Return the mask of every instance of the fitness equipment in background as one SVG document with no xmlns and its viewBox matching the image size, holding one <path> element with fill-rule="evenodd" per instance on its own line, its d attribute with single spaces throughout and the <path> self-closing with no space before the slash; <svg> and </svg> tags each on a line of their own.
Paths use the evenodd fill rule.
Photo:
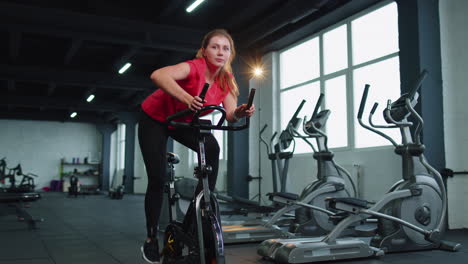
<svg viewBox="0 0 468 264">
<path fill-rule="evenodd" d="M 77 176 L 73 175 L 70 178 L 70 186 L 68 188 L 68 193 L 69 197 L 75 196 L 74 197 L 76 198 L 78 196 L 79 192 L 79 180 Z"/>
<path fill-rule="evenodd" d="M 339 210 L 348 214 L 326 237 L 311 238 L 301 243 L 287 243 L 278 248 L 272 257 L 275 261 L 283 263 L 302 263 L 381 256 L 388 252 L 398 252 L 437 249 L 456 251 L 460 250 L 461 244 L 441 240 L 446 229 L 447 196 L 441 175 L 428 163 L 423 154 L 425 147 L 422 143 L 420 136 L 423 124 L 423 120 L 413 107 L 417 104 L 418 95 L 417 91 L 426 75 L 424 70 L 416 83 L 409 93 L 405 93 L 395 102 L 388 101 L 387 106 L 383 113 L 385 120 L 389 125 L 374 125 L 371 119 L 379 104 L 375 103 L 369 115 L 369 125 L 363 124 L 362 117 L 369 89 L 369 84 L 365 87 L 358 114 L 358 122 L 365 128 L 389 140 L 395 147 L 395 153 L 402 158 L 403 171 L 402 179 L 394 184 L 381 200 L 374 204 L 366 200 L 354 198 L 329 198 L 329 206 L 334 209 Z M 370 217 L 376 217 L 378 221 L 378 229 L 369 244 L 359 238 L 341 237 L 344 230 L 354 223 L 364 220 Z M 397 128 L 401 131 L 402 144 L 397 144 L 392 138 L 376 128 Z M 413 135 L 410 128 L 414 124 L 407 120 L 411 115 L 417 123 Z"/>
<path fill-rule="evenodd" d="M 28 173 L 24 174 L 22 170 L 21 164 L 19 164 L 13 168 L 7 168 L 5 158 L 3 158 L 0 163 L 1 176 L 0 180 L 4 182 L 9 181 L 10 185 L 6 189 L 7 192 L 19 193 L 26 192 L 33 192 L 35 188 L 35 183 L 34 178 L 38 178 L 38 175 L 32 173 Z M 22 177 L 20 182 L 21 183 L 17 184 L 16 176 Z M 8 173 L 6 173 L 6 169 L 8 169 Z"/>
<path fill-rule="evenodd" d="M 109 196 L 111 199 L 115 199 L 119 200 L 123 199 L 125 191 L 125 189 L 126 175 L 123 175 L 122 178 L 122 184 L 116 187 L 109 190 Z"/>
</svg>

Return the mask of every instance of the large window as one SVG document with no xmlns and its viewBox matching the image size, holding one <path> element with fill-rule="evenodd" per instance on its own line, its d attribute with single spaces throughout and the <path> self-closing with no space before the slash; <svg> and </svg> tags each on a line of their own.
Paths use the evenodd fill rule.
<svg viewBox="0 0 468 264">
<path fill-rule="evenodd" d="M 332 148 L 362 148 L 389 145 L 388 141 L 360 127 L 356 117 L 363 90 L 365 84 L 370 84 L 371 88 L 364 117 L 366 122 L 371 107 L 374 102 L 378 102 L 382 111 L 385 106 L 387 99 L 395 100 L 400 94 L 399 54 L 398 39 L 398 16 L 396 3 L 392 2 L 364 12 L 322 31 L 303 42 L 280 52 L 279 57 L 280 111 L 281 129 L 284 129 L 299 103 L 305 98 L 307 102 L 300 114 L 301 118 L 305 115 L 310 116 L 321 91 L 325 96 L 323 107 L 332 111 L 326 124 L 325 131 L 329 137 L 328 146 Z M 296 153 L 310 152 L 312 150 L 301 140 L 297 140 Z M 385 123 L 379 111 L 375 116 L 374 122 L 380 124 Z M 399 140 L 399 131 L 391 131 L 390 135 Z"/>
</svg>

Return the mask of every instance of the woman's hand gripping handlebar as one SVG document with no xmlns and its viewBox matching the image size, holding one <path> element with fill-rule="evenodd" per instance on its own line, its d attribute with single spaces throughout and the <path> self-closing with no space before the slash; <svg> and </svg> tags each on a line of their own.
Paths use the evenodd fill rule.
<svg viewBox="0 0 468 264">
<path fill-rule="evenodd" d="M 226 112 L 224 108 L 218 105 L 207 105 L 198 110 L 194 112 L 188 108 L 167 117 L 166 119 L 169 125 L 174 127 L 185 128 L 209 129 L 220 130 L 241 130 L 247 128 L 249 125 L 249 118 L 246 118 L 245 124 L 240 126 L 222 125 L 226 117 Z M 210 125 L 200 122 L 199 123 L 199 118 L 202 113 L 209 110 L 214 110 L 220 112 L 222 116 L 217 124 L 215 125 L 210 124 Z M 174 120 L 190 114 L 194 114 L 193 115 L 191 122 L 187 123 L 174 121 Z M 247 106 L 247 108 L 250 108 L 253 102 L 254 97 L 255 93 L 255 88 L 251 88 L 249 96 Z M 205 84 L 199 96 L 203 101 L 209 85 L 209 84 Z"/>
</svg>

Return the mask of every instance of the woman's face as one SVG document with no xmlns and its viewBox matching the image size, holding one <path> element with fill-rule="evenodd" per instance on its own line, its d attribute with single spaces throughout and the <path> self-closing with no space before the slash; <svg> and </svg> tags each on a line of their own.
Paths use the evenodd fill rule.
<svg viewBox="0 0 468 264">
<path fill-rule="evenodd" d="M 231 46 L 229 40 L 225 37 L 220 35 L 216 35 L 211 38 L 207 46 L 204 51 L 204 55 L 208 63 L 218 68 L 222 67 L 228 62 L 231 55 Z"/>
</svg>

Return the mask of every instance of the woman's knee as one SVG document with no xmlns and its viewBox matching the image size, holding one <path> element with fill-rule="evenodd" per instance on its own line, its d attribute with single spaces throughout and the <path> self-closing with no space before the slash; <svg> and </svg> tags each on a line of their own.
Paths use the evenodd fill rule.
<svg viewBox="0 0 468 264">
<path fill-rule="evenodd" d="M 164 185 L 166 184 L 166 180 L 165 177 L 154 177 L 148 179 L 147 190 L 147 192 L 159 192 L 164 190 Z"/>
<path fill-rule="evenodd" d="M 220 147 L 217 141 L 213 137 L 213 140 L 210 140 L 206 142 L 205 146 L 205 150 L 207 154 L 207 155 L 211 156 L 216 157 L 217 160 L 219 157 L 220 151 Z"/>
</svg>

